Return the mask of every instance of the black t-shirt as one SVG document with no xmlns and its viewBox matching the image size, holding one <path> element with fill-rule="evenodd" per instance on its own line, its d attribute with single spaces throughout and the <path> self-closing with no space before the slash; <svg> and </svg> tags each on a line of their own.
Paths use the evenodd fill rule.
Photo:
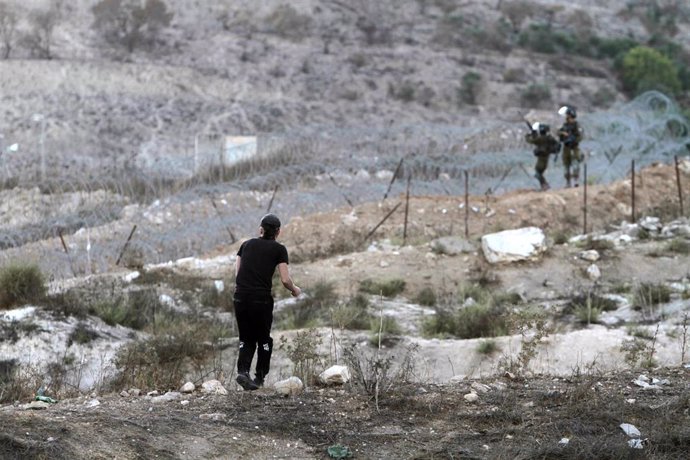
<svg viewBox="0 0 690 460">
<path fill-rule="evenodd" d="M 239 271 L 236 277 L 235 293 L 260 294 L 264 294 L 271 295 L 272 279 L 276 266 L 281 263 L 289 263 L 287 249 L 281 244 L 274 240 L 259 238 L 253 238 L 242 243 L 237 254 L 241 258 Z"/>
</svg>

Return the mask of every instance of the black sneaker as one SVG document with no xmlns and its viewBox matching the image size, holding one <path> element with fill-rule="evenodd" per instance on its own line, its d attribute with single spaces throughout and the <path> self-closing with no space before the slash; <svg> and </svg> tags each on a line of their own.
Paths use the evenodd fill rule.
<svg viewBox="0 0 690 460">
<path fill-rule="evenodd" d="M 261 388 L 262 387 L 264 386 L 264 380 L 257 377 L 253 380 L 253 382 L 254 384 Z"/>
<path fill-rule="evenodd" d="M 240 373 L 236 378 L 236 382 L 246 391 L 251 391 L 256 390 L 260 388 L 254 381 L 252 381 L 248 373 Z"/>
</svg>

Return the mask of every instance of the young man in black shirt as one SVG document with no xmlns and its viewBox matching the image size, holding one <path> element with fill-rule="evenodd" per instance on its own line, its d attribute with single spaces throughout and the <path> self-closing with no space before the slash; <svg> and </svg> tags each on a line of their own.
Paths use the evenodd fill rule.
<svg viewBox="0 0 690 460">
<path fill-rule="evenodd" d="M 237 365 L 238 373 L 236 380 L 244 390 L 256 390 L 263 385 L 265 377 L 269 372 L 273 341 L 270 335 L 273 316 L 272 278 L 277 266 L 282 284 L 295 298 L 301 294 L 300 288 L 294 284 L 289 274 L 287 249 L 275 240 L 280 233 L 280 220 L 274 214 L 267 214 L 261 219 L 258 238 L 253 238 L 242 243 L 237 254 L 236 265 L 236 284 L 233 300 L 239 332 L 239 353 Z M 255 351 L 257 351 L 256 371 L 254 381 L 249 376 L 250 368 Z"/>
</svg>

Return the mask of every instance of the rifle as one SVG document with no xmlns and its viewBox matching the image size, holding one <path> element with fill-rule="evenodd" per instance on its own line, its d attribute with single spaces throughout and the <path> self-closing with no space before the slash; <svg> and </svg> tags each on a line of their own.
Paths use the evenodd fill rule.
<svg viewBox="0 0 690 460">
<path fill-rule="evenodd" d="M 529 130 L 532 135 L 535 135 L 536 131 L 533 128 L 531 123 L 525 118 L 523 118 L 523 119 L 527 125 Z"/>
</svg>

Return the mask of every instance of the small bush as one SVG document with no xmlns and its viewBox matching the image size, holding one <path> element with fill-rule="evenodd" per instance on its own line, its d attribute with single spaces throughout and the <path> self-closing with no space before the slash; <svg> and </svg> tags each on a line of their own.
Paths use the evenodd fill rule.
<svg viewBox="0 0 690 460">
<path fill-rule="evenodd" d="M 113 389 L 132 388 L 130 387 L 165 389 L 178 388 L 191 369 L 195 369 L 206 375 L 210 373 L 202 369 L 214 356 L 214 352 L 219 350 L 216 345 L 220 339 L 229 335 L 227 328 L 204 319 L 186 315 L 162 315 L 158 313 L 156 320 L 156 326 L 151 337 L 145 340 L 132 342 L 122 347 L 118 352 L 114 361 L 119 372 L 118 378 L 113 382 Z"/>
<path fill-rule="evenodd" d="M 331 312 L 331 318 L 333 325 L 341 329 L 360 330 L 364 330 L 370 327 L 371 316 L 368 311 L 369 305 L 369 301 L 366 296 L 357 293 L 353 298 L 342 304 L 337 305 Z"/>
<path fill-rule="evenodd" d="M 528 80 L 528 76 L 523 68 L 511 68 L 504 71 L 503 76 L 503 81 L 506 83 L 523 83 Z"/>
<path fill-rule="evenodd" d="M 481 74 L 474 72 L 466 72 L 461 79 L 461 84 L 457 91 L 458 100 L 461 105 L 465 104 L 474 105 L 477 103 L 477 98 L 482 88 L 483 83 Z"/>
<path fill-rule="evenodd" d="M 602 311 L 598 308 L 594 308 L 590 302 L 582 305 L 576 306 L 574 310 L 575 315 L 578 321 L 583 324 L 594 324 L 599 322 L 599 317 Z"/>
<path fill-rule="evenodd" d="M 579 243 L 580 247 L 586 250 L 596 250 L 600 252 L 613 250 L 616 247 L 613 241 L 606 239 L 596 239 L 589 235 L 585 240 Z"/>
<path fill-rule="evenodd" d="M 586 309 L 589 304 L 591 308 L 601 312 L 606 311 L 615 311 L 618 307 L 616 301 L 601 296 L 594 293 L 580 293 L 571 298 L 569 303 L 564 310 L 564 313 L 574 313 L 579 309 L 583 307 Z"/>
<path fill-rule="evenodd" d="M 552 97 L 549 87 L 545 84 L 534 83 L 525 88 L 521 94 L 520 99 L 523 106 L 537 108 L 547 106 L 551 103 Z"/>
<path fill-rule="evenodd" d="M 320 366 L 323 358 L 318 349 L 323 339 L 315 329 L 308 329 L 308 330 L 297 332 L 293 340 L 289 342 L 285 336 L 281 336 L 279 349 L 284 351 L 293 364 L 293 375 L 298 377 L 307 385 L 311 385 L 317 381 L 317 370 Z"/>
<path fill-rule="evenodd" d="M 419 304 L 425 306 L 432 306 L 436 305 L 437 301 L 436 293 L 433 289 L 429 287 L 425 287 L 418 293 L 414 301 Z"/>
<path fill-rule="evenodd" d="M 402 335 L 402 330 L 395 317 L 385 315 L 382 317 L 372 317 L 370 321 L 370 332 L 371 330 L 370 343 L 373 346 L 378 346 L 379 342 L 379 334 L 381 339 L 380 341 L 382 345 L 392 345 L 395 341 L 397 336 Z"/>
<path fill-rule="evenodd" d="M 427 337 L 454 337 L 462 339 L 489 337 L 494 337 L 507 334 L 506 310 L 502 307 L 483 304 L 476 304 L 468 307 L 462 307 L 455 312 L 448 308 L 437 308 L 437 313 L 423 322 L 422 326 L 423 334 Z"/>
<path fill-rule="evenodd" d="M 388 90 L 388 94 L 395 99 L 408 103 L 414 101 L 416 92 L 416 87 L 412 82 L 406 81 L 396 86 L 389 84 Z"/>
<path fill-rule="evenodd" d="M 335 290 L 335 283 L 328 281 L 318 281 L 316 284 L 305 290 L 306 296 L 298 301 L 294 306 L 287 308 L 279 314 L 279 320 L 280 328 L 285 329 L 300 329 L 308 327 L 314 327 L 328 323 L 330 309 L 336 305 L 337 301 L 337 296 Z"/>
<path fill-rule="evenodd" d="M 299 41 L 308 36 L 312 22 L 311 18 L 307 15 L 301 14 L 292 6 L 288 4 L 280 5 L 270 14 L 265 19 L 265 24 L 269 32 L 277 35 L 283 38 Z"/>
<path fill-rule="evenodd" d="M 636 310 L 652 307 L 662 303 L 666 303 L 670 302 L 671 292 L 670 288 L 664 284 L 658 283 L 642 283 L 634 290 L 633 299 L 633 308 Z"/>
<path fill-rule="evenodd" d="M 665 250 L 668 252 L 679 254 L 686 255 L 690 254 L 690 242 L 686 240 L 678 238 L 676 238 L 666 243 Z"/>
<path fill-rule="evenodd" d="M 0 269 L 0 309 L 6 309 L 16 305 L 38 302 L 44 299 L 46 291 L 44 283 L 44 277 L 37 265 L 12 264 Z"/>
<path fill-rule="evenodd" d="M 671 60 L 656 50 L 648 47 L 638 46 L 627 52 L 623 58 L 621 66 L 621 77 L 624 88 L 629 94 L 634 95 L 650 90 L 658 90 L 673 94 L 677 93 L 682 89 L 677 69 Z"/>
<path fill-rule="evenodd" d="M 95 331 L 90 328 L 84 323 L 80 321 L 70 335 L 67 342 L 68 347 L 74 343 L 81 344 L 85 344 L 90 342 L 98 338 L 99 334 Z"/>
<path fill-rule="evenodd" d="M 489 339 L 485 340 L 481 340 L 476 348 L 477 352 L 483 355 L 490 355 L 495 353 L 500 350 L 500 348 L 495 340 Z"/>
<path fill-rule="evenodd" d="M 404 291 L 406 284 L 404 280 L 398 279 L 393 279 L 385 281 L 376 281 L 369 279 L 365 279 L 360 284 L 359 291 L 374 295 L 381 295 L 385 297 L 392 297 L 401 293 Z"/>
</svg>

